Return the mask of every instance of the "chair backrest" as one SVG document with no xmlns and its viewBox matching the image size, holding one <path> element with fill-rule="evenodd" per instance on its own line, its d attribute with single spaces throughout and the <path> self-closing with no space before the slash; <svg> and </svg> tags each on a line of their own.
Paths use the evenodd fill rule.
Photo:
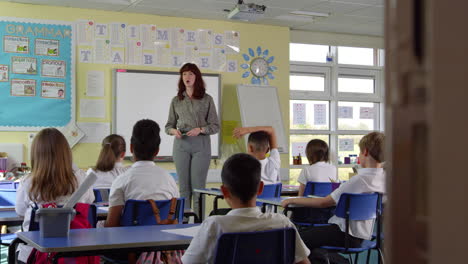
<svg viewBox="0 0 468 264">
<path fill-rule="evenodd" d="M 93 192 L 95 197 L 94 203 L 103 202 L 108 202 L 109 198 L 110 188 L 96 188 L 92 190 L 94 191 Z"/>
<path fill-rule="evenodd" d="M 215 255 L 215 264 L 224 263 L 228 260 L 232 264 L 266 263 L 273 264 L 279 263 L 283 264 L 290 263 L 294 263 L 295 253 L 295 239 L 296 234 L 294 228 L 287 228 L 285 229 L 279 229 L 264 231 L 236 233 L 223 233 L 218 239 Z"/>
<path fill-rule="evenodd" d="M 281 196 L 282 184 L 283 183 L 275 183 L 277 184 L 272 184 L 264 185 L 264 187 L 263 191 L 259 196 L 258 194 L 257 198 L 270 198 L 279 197 Z M 261 202 L 257 202 L 256 204 L 257 206 L 261 206 L 262 204 Z"/>
<path fill-rule="evenodd" d="M 16 202 L 16 198 L 17 190 L 15 189 L 0 189 L 0 206 L 15 206 Z"/>
<path fill-rule="evenodd" d="M 307 182 L 307 183 L 304 190 L 304 196 L 311 195 L 324 197 L 330 194 L 333 190 L 337 188 L 338 183 L 324 182 Z"/>
<path fill-rule="evenodd" d="M 19 182 L 9 181 L 0 181 L 0 189 L 17 189 L 17 187 L 19 184 Z"/>
<path fill-rule="evenodd" d="M 156 219 L 155 219 L 152 208 L 149 202 L 145 200 L 127 200 L 124 207 L 123 213 L 121 217 L 120 226 L 132 226 L 153 225 L 157 225 Z M 156 205 L 159 207 L 161 219 L 167 219 L 168 217 L 170 206 L 170 200 L 156 200 Z M 184 205 L 184 198 L 178 198 L 177 203 L 175 217 L 181 225 L 183 223 Z"/>
<path fill-rule="evenodd" d="M 335 215 L 339 217 L 344 218 L 351 220 L 369 220 L 377 218 L 377 214 L 381 205 L 379 205 L 380 197 L 379 199 L 380 194 L 376 193 L 364 193 L 358 194 L 342 193 L 335 210 Z"/>
</svg>

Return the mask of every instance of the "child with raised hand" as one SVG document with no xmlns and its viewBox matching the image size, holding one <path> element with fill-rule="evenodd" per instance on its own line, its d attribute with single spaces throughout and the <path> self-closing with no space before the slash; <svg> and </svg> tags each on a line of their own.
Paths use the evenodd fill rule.
<svg viewBox="0 0 468 264">
<path fill-rule="evenodd" d="M 335 166 L 329 163 L 329 149 L 327 143 L 322 140 L 318 139 L 313 139 L 308 142 L 305 152 L 310 165 L 311 166 L 303 168 L 299 176 L 298 181 L 300 183 L 298 195 L 303 196 L 306 184 L 310 181 L 313 182 L 339 182 L 337 174 L 337 170 Z"/>
<path fill-rule="evenodd" d="M 33 140 L 31 147 L 31 160 L 32 168 L 31 173 L 23 178 L 17 192 L 16 204 L 15 208 L 16 212 L 19 216 L 24 216 L 23 226 L 23 230 L 28 231 L 30 223 L 31 213 L 33 207 L 51 203 L 62 205 L 69 199 L 72 194 L 85 179 L 85 174 L 74 170 L 72 166 L 72 155 L 71 150 L 67 141 L 63 134 L 58 130 L 54 128 L 47 128 L 40 131 Z M 18 261 L 26 263 L 32 248 L 29 246 L 20 244 L 18 248 L 19 252 Z M 80 203 L 92 203 L 95 198 L 91 188 L 79 200 Z"/>
<path fill-rule="evenodd" d="M 111 227 L 120 225 L 120 218 L 126 201 L 131 199 L 138 200 L 146 200 L 150 199 L 157 200 L 167 200 L 174 197 L 178 198 L 180 196 L 178 188 L 174 179 L 167 171 L 157 166 L 154 162 L 154 158 L 158 153 L 161 140 L 160 135 L 160 127 L 154 120 L 144 119 L 137 122 L 133 128 L 130 147 L 135 163 L 125 172 L 118 177 L 112 184 L 109 197 L 109 211 L 105 226 Z"/>
<path fill-rule="evenodd" d="M 250 133 L 248 140 L 247 152 L 261 162 L 261 180 L 266 184 L 274 184 L 280 181 L 280 177 L 279 172 L 281 164 L 280 155 L 278 151 L 278 146 L 274 128 L 270 126 L 258 126 L 254 127 L 245 127 L 235 128 L 232 135 L 236 138 L 240 138 L 245 135 Z M 271 154 L 268 158 L 266 156 L 268 152 Z"/>
<path fill-rule="evenodd" d="M 284 214 L 268 213 L 262 213 L 256 205 L 256 198 L 263 190 L 263 183 L 260 176 L 261 169 L 261 165 L 259 161 L 250 155 L 241 153 L 232 156 L 225 162 L 221 173 L 222 183 L 221 190 L 226 201 L 232 209 L 227 215 L 221 216 L 210 216 L 203 222 L 197 234 L 191 242 L 189 247 L 182 257 L 183 264 L 200 263 L 213 263 L 215 255 L 217 241 L 220 235 L 224 233 L 241 232 L 250 232 L 261 231 L 284 228 L 296 228 Z M 310 263 L 307 258 L 310 252 L 304 244 L 296 231 L 295 250 L 295 263 Z"/>
<path fill-rule="evenodd" d="M 126 143 L 123 137 L 115 134 L 111 134 L 105 138 L 102 142 L 102 148 L 98 159 L 95 167 L 87 171 L 87 175 L 88 174 L 94 171 L 97 177 L 97 179 L 92 188 L 110 188 L 114 180 L 121 174 L 126 171 L 130 167 L 124 167 L 122 163 L 126 150 Z"/>
<path fill-rule="evenodd" d="M 385 172 L 382 166 L 384 159 L 384 134 L 380 132 L 372 132 L 363 137 L 359 143 L 360 150 L 359 159 L 361 163 L 362 169 L 359 169 L 358 174 L 354 176 L 348 181 L 342 184 L 328 196 L 321 198 L 295 198 L 284 200 L 281 205 L 285 207 L 291 204 L 295 204 L 317 208 L 326 208 L 335 206 L 338 202 L 342 193 L 370 193 L 377 192 L 385 194 Z M 346 226 L 345 219 L 334 216 L 328 222 L 332 225 L 311 227 L 300 231 L 301 236 L 308 248 L 312 250 L 321 246 L 344 246 Z M 359 247 L 363 239 L 368 240 L 372 237 L 374 226 L 374 220 L 362 220 L 364 221 L 350 220 L 350 242 L 349 247 Z"/>
</svg>

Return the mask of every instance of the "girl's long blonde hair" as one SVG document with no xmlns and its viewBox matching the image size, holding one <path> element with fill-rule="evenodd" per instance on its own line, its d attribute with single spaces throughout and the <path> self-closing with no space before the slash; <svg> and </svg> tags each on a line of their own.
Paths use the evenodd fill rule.
<svg viewBox="0 0 468 264">
<path fill-rule="evenodd" d="M 47 128 L 40 131 L 36 136 L 33 141 L 31 149 L 31 162 L 32 166 L 31 177 L 31 186 L 29 191 L 29 197 L 32 201 L 39 202 L 53 202 L 60 197 L 72 194 L 77 187 L 78 183 L 72 168 L 72 157 L 71 150 L 67 141 L 63 134 L 58 130 L 54 128 Z"/>
</svg>

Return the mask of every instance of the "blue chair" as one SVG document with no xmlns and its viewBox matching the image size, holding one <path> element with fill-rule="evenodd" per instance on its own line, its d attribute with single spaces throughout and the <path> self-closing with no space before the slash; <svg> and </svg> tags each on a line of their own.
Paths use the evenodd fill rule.
<svg viewBox="0 0 468 264">
<path fill-rule="evenodd" d="M 121 226 L 132 226 L 153 225 L 157 225 L 153 212 L 151 205 L 148 201 L 144 200 L 128 200 L 125 204 L 123 212 L 120 223 Z M 170 206 L 170 200 L 159 200 L 155 201 L 160 211 L 161 219 L 167 219 L 169 214 Z M 174 218 L 178 220 L 179 224 L 183 224 L 184 206 L 185 198 L 177 198 L 177 204 Z"/>
<path fill-rule="evenodd" d="M 292 210 L 293 214 L 291 218 L 293 222 L 297 225 L 307 226 L 316 225 L 322 225 L 327 223 L 329 218 L 334 215 L 334 208 L 311 208 L 300 207 L 296 208 L 288 208 L 287 211 Z M 339 183 L 323 182 L 307 182 L 305 187 L 303 196 L 313 195 L 316 196 L 325 197 L 332 193 L 339 185 Z"/>
<path fill-rule="evenodd" d="M 264 231 L 236 233 L 223 233 L 218 239 L 215 256 L 215 264 L 223 263 L 240 264 L 260 263 L 279 264 L 285 264 L 294 263 L 295 253 L 295 244 L 296 234 L 294 228 L 288 228 L 284 229 L 279 229 Z"/>
<path fill-rule="evenodd" d="M 264 185 L 264 187 L 263 191 L 259 196 L 258 194 L 257 198 L 272 198 L 279 197 L 281 196 L 282 184 L 283 183 L 278 183 L 274 184 Z M 257 206 L 261 206 L 264 204 L 260 202 L 257 202 L 256 204 Z"/>
<path fill-rule="evenodd" d="M 358 258 L 358 254 L 367 250 L 370 255 L 370 250 L 375 249 L 379 252 L 379 264 L 383 259 L 381 248 L 381 219 L 382 209 L 381 194 L 377 193 L 367 194 L 355 194 L 343 193 L 341 196 L 335 211 L 336 217 L 344 218 L 346 222 L 345 233 L 345 247 L 323 246 L 321 248 L 328 250 L 350 255 L 351 254 L 355 254 L 355 261 L 357 264 Z M 364 240 L 359 248 L 353 248 L 349 247 L 349 238 L 350 236 L 349 231 L 350 221 L 367 220 L 371 220 L 376 219 L 377 228 L 376 239 L 374 240 Z M 352 258 L 350 258 L 352 264 L 353 263 Z"/>
<path fill-rule="evenodd" d="M 333 186 L 334 188 L 333 183 L 329 182 L 307 182 L 306 186 L 305 187 L 303 196 L 313 195 L 316 196 L 325 197 L 334 191 Z"/>
<path fill-rule="evenodd" d="M 94 191 L 93 192 L 95 197 L 94 203 L 104 202 L 108 202 L 109 198 L 110 188 L 96 188 L 92 190 Z"/>
<path fill-rule="evenodd" d="M 5 189 L 10 189 L 14 190 L 18 188 L 19 184 L 19 182 L 9 181 L 0 181 L 0 189 L 4 190 Z"/>
</svg>

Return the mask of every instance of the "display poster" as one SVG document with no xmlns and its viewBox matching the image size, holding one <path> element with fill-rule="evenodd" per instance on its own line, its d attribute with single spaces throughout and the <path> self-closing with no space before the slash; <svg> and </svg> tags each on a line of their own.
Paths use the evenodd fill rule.
<svg viewBox="0 0 468 264">
<path fill-rule="evenodd" d="M 45 127 L 63 127 L 75 121 L 75 100 L 74 96 L 75 82 L 75 38 L 80 37 L 83 43 L 92 44 L 89 40 L 94 38 L 94 27 L 91 21 L 82 22 L 78 28 L 82 30 L 81 34 L 76 34 L 74 22 L 35 19 L 12 17 L 0 17 L 0 107 L 8 111 L 1 111 L 0 130 L 5 131 L 38 131 Z M 92 61 L 92 49 L 83 50 L 82 59 Z"/>
<path fill-rule="evenodd" d="M 41 39 L 36 39 L 35 42 L 35 55 L 40 56 L 59 56 L 59 50 L 60 42 L 59 40 Z"/>
<path fill-rule="evenodd" d="M 36 75 L 37 73 L 37 59 L 32 57 L 12 57 L 11 59 L 12 73 L 17 74 L 25 74 Z"/>
<path fill-rule="evenodd" d="M 3 37 L 3 50 L 4 52 L 13 53 L 19 53 L 28 54 L 29 52 L 29 37 L 13 36 L 8 35 Z"/>
<path fill-rule="evenodd" d="M 41 75 L 44 77 L 48 77 L 65 78 L 66 67 L 66 63 L 65 61 L 57 60 L 50 60 L 44 59 L 42 60 L 41 71 Z"/>
<path fill-rule="evenodd" d="M 35 80 L 23 79 L 12 79 L 11 84 L 11 93 L 10 91 L 11 96 L 15 97 L 30 96 L 35 96 L 36 88 L 36 82 Z"/>
<path fill-rule="evenodd" d="M 41 97 L 45 98 L 64 99 L 65 97 L 65 83 L 61 82 L 42 81 L 41 84 Z"/>
</svg>

